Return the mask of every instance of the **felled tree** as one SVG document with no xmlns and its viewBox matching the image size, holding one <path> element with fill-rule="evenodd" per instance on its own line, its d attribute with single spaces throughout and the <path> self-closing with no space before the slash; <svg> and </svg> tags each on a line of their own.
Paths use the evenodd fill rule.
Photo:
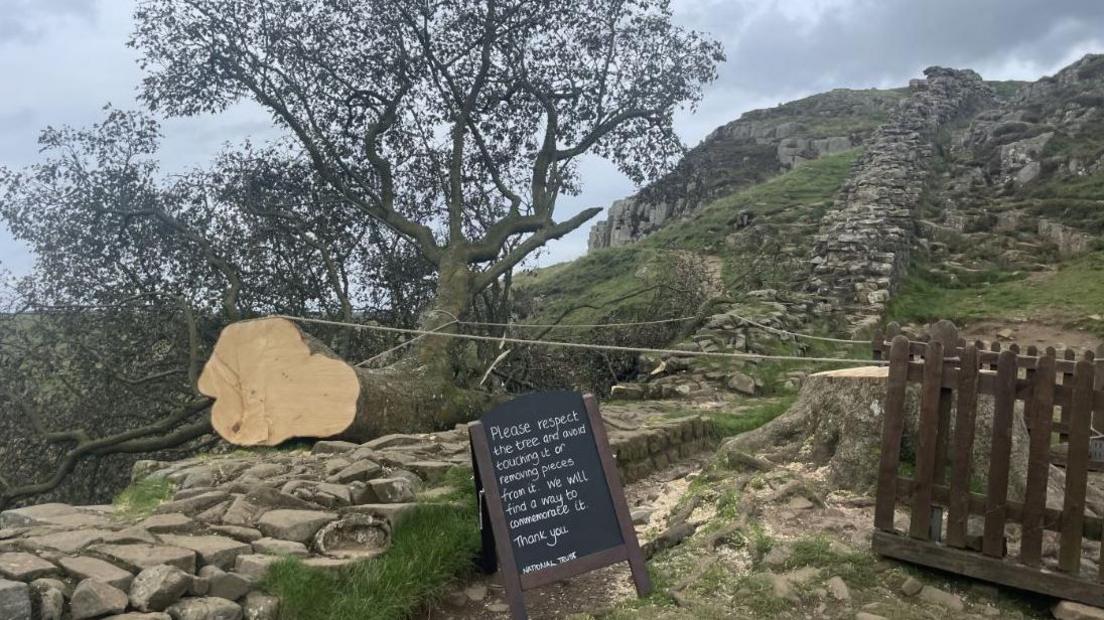
<svg viewBox="0 0 1104 620">
<path fill-rule="evenodd" d="M 654 177 L 682 151 L 671 120 L 677 107 L 695 104 L 722 57 L 719 44 L 672 24 L 668 0 L 563 0 L 335 0 L 324 2 L 205 0 L 149 0 L 140 4 L 132 45 L 139 50 L 146 74 L 141 95 L 151 108 L 179 116 L 221 111 L 241 100 L 257 101 L 301 145 L 316 173 L 365 217 L 377 220 L 413 243 L 438 273 L 434 312 L 425 315 L 422 326 L 434 330 L 470 315 L 473 299 L 546 243 L 573 231 L 601 210 L 594 207 L 556 222 L 557 197 L 578 191 L 577 168 L 580 156 L 590 152 L 609 159 L 636 181 Z M 414 358 L 361 384 L 366 391 L 376 385 L 408 395 L 407 429 L 440 426 L 466 414 L 473 400 L 457 390 L 482 374 L 444 337 L 419 340 Z"/>
<path fill-rule="evenodd" d="M 103 121 L 87 129 L 49 128 L 40 136 L 43 160 L 19 171 L 0 168 L 0 219 L 36 253 L 33 273 L 0 292 L 0 443 L 0 506 L 57 490 L 69 501 L 98 502 L 127 482 L 128 456 L 177 449 L 210 432 L 209 400 L 195 389 L 200 369 L 221 327 L 240 318 L 276 312 L 302 313 L 308 308 L 326 318 L 347 319 L 355 305 L 358 316 L 402 322 L 418 310 L 396 305 L 425 297 L 424 265 L 391 263 L 403 250 L 383 258 L 378 246 L 359 243 L 378 223 L 348 228 L 337 211 L 302 206 L 341 203 L 287 149 L 245 150 L 223 156 L 211 167 L 164 178 L 157 166 L 158 126 L 148 115 L 109 109 Z M 344 348 L 352 355 L 368 355 L 395 342 L 359 340 Z M 401 282 L 405 296 L 347 283 L 368 281 Z M 336 331 L 326 335 L 339 346 L 350 344 Z M 74 470 L 83 484 L 63 484 Z"/>
</svg>

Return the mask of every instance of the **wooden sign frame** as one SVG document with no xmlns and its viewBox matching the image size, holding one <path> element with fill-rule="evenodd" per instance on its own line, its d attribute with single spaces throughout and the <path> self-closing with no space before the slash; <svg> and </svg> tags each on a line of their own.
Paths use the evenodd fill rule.
<svg viewBox="0 0 1104 620">
<path fill-rule="evenodd" d="M 642 597 L 650 593 L 652 587 L 610 446 L 604 424 L 599 413 L 597 402 L 592 394 L 584 394 L 583 398 L 587 415 L 622 538 L 622 544 L 599 552 L 577 558 L 542 570 L 521 574 L 517 568 L 501 495 L 493 467 L 492 457 L 483 424 L 479 421 L 468 426 L 476 475 L 484 487 L 479 508 L 489 521 L 495 544 L 495 551 L 512 618 L 516 620 L 528 620 L 528 615 L 525 607 L 524 592 L 620 562 L 628 562 L 638 595 Z M 485 523 L 480 528 L 486 532 Z"/>
</svg>

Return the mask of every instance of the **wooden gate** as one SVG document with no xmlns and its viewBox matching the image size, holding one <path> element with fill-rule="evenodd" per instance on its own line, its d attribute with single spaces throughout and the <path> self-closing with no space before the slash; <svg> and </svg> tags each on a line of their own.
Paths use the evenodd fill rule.
<svg viewBox="0 0 1104 620">
<path fill-rule="evenodd" d="M 960 341 L 954 328 L 938 330 L 928 342 L 913 342 L 899 334 L 884 349 L 890 361 L 875 517 L 874 550 L 879 554 L 988 581 L 1104 607 L 1104 570 L 1082 570 L 1083 555 L 1104 566 L 1097 541 L 1101 541 L 1102 518 L 1086 513 L 1090 442 L 1095 419 L 1104 421 L 1104 362 L 1087 351 L 1080 360 L 1067 359 L 1050 348 L 1040 354 L 1032 348 L 1023 356 L 1016 350 L 993 351 Z M 1015 416 L 1021 416 L 1029 434 L 1023 502 L 1008 499 Z M 906 426 L 906 397 L 909 383 L 920 383 L 920 405 L 912 445 L 915 456 L 904 461 L 912 467 L 911 477 L 902 474 L 902 441 Z M 1068 442 L 1062 506 L 1047 505 L 1047 485 L 1053 460 L 1052 445 L 1061 439 Z M 971 487 L 975 433 L 989 433 L 988 473 L 984 489 Z M 992 395 L 992 425 L 976 425 L 979 395 Z M 909 507 L 908 531 L 898 532 L 893 525 L 896 505 Z M 1057 554 L 1044 554 L 1044 540 L 1049 550 L 1057 546 Z"/>
</svg>

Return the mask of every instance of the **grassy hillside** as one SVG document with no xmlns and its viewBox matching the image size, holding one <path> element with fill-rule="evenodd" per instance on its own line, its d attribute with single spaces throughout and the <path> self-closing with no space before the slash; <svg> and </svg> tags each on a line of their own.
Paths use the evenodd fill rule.
<svg viewBox="0 0 1104 620">
<path fill-rule="evenodd" d="M 755 235 L 756 244 L 733 243 L 731 237 L 737 230 L 737 220 L 742 212 L 754 214 L 754 226 L 776 232 L 789 227 L 814 228 L 834 199 L 860 151 L 856 149 L 809 162 L 787 173 L 746 189 L 721 197 L 684 219 L 671 224 L 636 244 L 595 251 L 577 260 L 534 271 L 517 277 L 514 283 L 520 290 L 541 300 L 532 321 L 556 318 L 581 300 L 590 305 L 573 312 L 565 319 L 566 323 L 591 323 L 647 302 L 644 296 L 622 298 L 647 286 L 675 261 L 694 257 L 720 263 L 723 283 L 731 295 L 744 287 L 738 276 L 753 258 L 750 254 L 761 255 L 763 248 L 758 242 L 768 241 L 807 244 L 812 236 Z"/>
<path fill-rule="evenodd" d="M 1084 330 L 1104 337 L 1104 252 L 1096 252 L 1061 264 L 1053 271 L 1012 274 L 996 271 L 987 274 L 967 286 L 955 287 L 926 277 L 922 269 L 915 269 L 900 293 L 890 304 L 889 319 L 904 322 L 926 322 L 946 318 L 961 324 L 986 319 L 1029 319 Z"/>
</svg>

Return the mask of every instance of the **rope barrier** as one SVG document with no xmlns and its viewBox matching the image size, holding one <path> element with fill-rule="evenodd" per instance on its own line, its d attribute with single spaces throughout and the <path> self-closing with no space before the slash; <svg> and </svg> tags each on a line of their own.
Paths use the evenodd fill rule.
<svg viewBox="0 0 1104 620">
<path fill-rule="evenodd" d="M 522 328 L 547 328 L 584 329 L 635 326 L 681 322 L 698 318 L 696 315 L 686 316 L 677 318 L 646 321 L 594 324 L 545 324 L 460 321 L 452 314 L 435 310 L 431 312 L 440 312 L 453 318 L 456 324 L 463 325 L 489 327 Z M 798 338 L 843 344 L 870 344 L 869 340 L 859 340 L 832 338 L 800 333 L 772 327 L 730 312 L 728 315 L 751 325 L 773 333 L 788 335 Z"/>
<path fill-rule="evenodd" d="M 550 346 L 580 349 L 681 356 L 686 357 L 707 357 L 727 359 L 762 359 L 767 360 L 839 363 L 868 366 L 875 365 L 883 366 L 888 365 L 888 361 L 880 360 L 862 360 L 846 358 L 831 358 L 809 357 L 764 354 L 682 351 L 683 350 L 583 343 L 563 341 L 548 341 L 444 332 L 361 324 L 277 314 L 271 317 L 299 322 L 414 335 L 421 337 L 434 336 L 501 343 L 508 342 L 519 344 Z"/>
<path fill-rule="evenodd" d="M 731 313 L 727 314 L 754 326 L 772 332 L 781 334 L 790 335 L 800 338 L 834 343 L 849 344 L 864 344 L 869 345 L 871 341 L 865 340 L 860 340 L 842 339 L 804 334 L 799 333 L 776 328 L 759 323 L 751 319 Z"/>
<path fill-rule="evenodd" d="M 584 329 L 593 328 L 637 326 L 681 322 L 697 318 L 697 316 L 686 316 L 677 318 L 647 321 L 627 322 L 596 324 L 549 324 L 515 323 L 478 322 L 466 321 L 457 321 L 461 325 L 492 327 L 521 328 L 567 328 Z"/>
<path fill-rule="evenodd" d="M 390 354 L 411 344 L 425 337 L 425 335 L 421 335 L 401 343 L 374 356 L 357 364 L 356 367 L 363 367 L 385 357 Z M 459 322 L 453 320 L 434 329 L 432 332 L 437 332 Z"/>
</svg>

